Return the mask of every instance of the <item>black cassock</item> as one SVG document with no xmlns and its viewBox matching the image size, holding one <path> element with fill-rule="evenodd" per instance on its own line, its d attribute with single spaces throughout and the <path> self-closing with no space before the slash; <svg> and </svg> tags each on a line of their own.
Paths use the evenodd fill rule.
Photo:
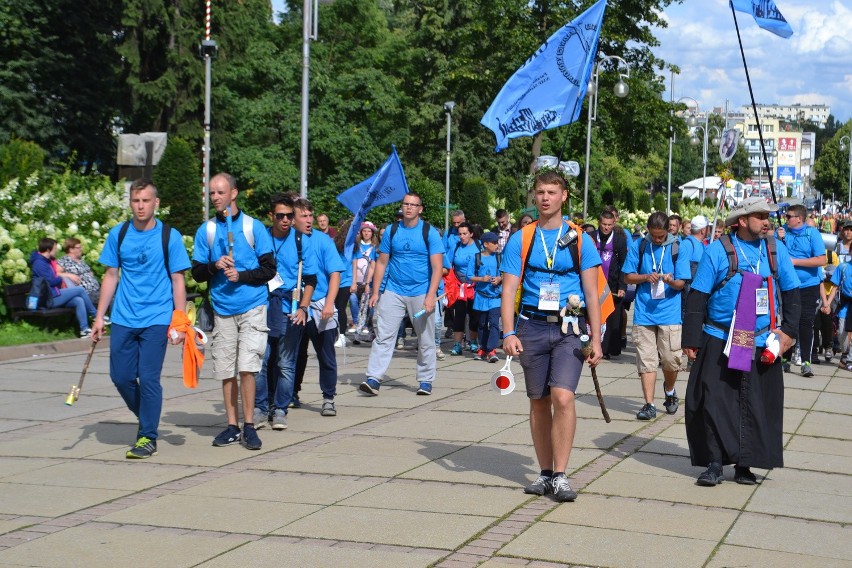
<svg viewBox="0 0 852 568">
<path fill-rule="evenodd" d="M 761 349 L 757 350 L 749 373 L 728 369 L 728 359 L 723 353 L 725 341 L 702 332 L 708 295 L 694 290 L 688 296 L 682 343 L 685 347 L 699 346 L 697 358 L 692 367 L 687 387 L 685 412 L 687 436 L 692 465 L 706 467 L 713 461 L 728 464 L 765 469 L 783 467 L 783 418 L 784 384 L 780 356 L 770 366 L 760 363 L 759 356 Z M 798 322 L 800 309 L 797 290 L 782 293 L 784 322 Z M 782 325 L 782 331 L 796 336 L 792 326 Z"/>
</svg>

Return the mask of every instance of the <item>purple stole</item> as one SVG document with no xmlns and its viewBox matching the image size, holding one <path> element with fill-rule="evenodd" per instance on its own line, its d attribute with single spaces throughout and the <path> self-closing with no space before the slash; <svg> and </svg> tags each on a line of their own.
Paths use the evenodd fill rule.
<svg viewBox="0 0 852 568">
<path fill-rule="evenodd" d="M 736 311 L 730 338 L 731 344 L 728 360 L 728 368 L 745 372 L 750 372 L 755 351 L 756 301 L 756 291 L 761 285 L 763 278 L 759 275 L 749 272 L 742 272 L 742 281 L 736 306 Z"/>
</svg>

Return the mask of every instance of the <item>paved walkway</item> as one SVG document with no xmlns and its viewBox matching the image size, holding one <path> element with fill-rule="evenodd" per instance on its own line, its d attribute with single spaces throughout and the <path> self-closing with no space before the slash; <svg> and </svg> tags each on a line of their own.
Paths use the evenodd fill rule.
<svg viewBox="0 0 852 568">
<path fill-rule="evenodd" d="M 415 396 L 414 350 L 399 351 L 379 397 L 367 398 L 358 393 L 369 349 L 364 346 L 350 346 L 341 362 L 337 417 L 321 417 L 316 361 L 311 359 L 301 409 L 291 411 L 288 431 L 260 430 L 264 449 L 255 453 L 238 446 L 213 448 L 210 441 L 224 426 L 220 386 L 206 371 L 196 391 L 182 387 L 178 350 L 170 350 L 164 375 L 165 397 L 158 457 L 137 463 L 123 458 L 137 427 L 109 380 L 107 349 L 96 351 L 80 400 L 72 407 L 63 404 L 70 385 L 77 381 L 85 354 L 79 353 L 20 358 L 0 364 L 0 566 L 100 567 L 281 566 L 352 567 L 663 566 L 852 566 L 852 374 L 824 365 L 815 367 L 816 377 L 786 376 L 785 469 L 759 473 L 763 483 L 752 488 L 733 484 L 731 467 L 726 469 L 726 482 L 714 489 L 694 486 L 701 469 L 690 466 L 681 411 L 649 423 L 636 421 L 640 390 L 631 353 L 601 365 L 598 372 L 613 421 L 604 423 L 588 376 L 579 385 L 577 438 L 568 473 L 580 494 L 575 504 L 524 495 L 520 487 L 538 474 L 529 437 L 526 398 L 520 391 L 501 397 L 487 386 L 498 365 L 449 356 L 442 362 L 432 397 Z M 686 376 L 681 376 L 678 389 L 685 392 Z"/>
</svg>

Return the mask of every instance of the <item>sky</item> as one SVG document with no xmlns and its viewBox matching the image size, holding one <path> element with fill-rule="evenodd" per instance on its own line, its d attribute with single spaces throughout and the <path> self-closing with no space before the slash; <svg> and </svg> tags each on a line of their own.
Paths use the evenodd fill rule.
<svg viewBox="0 0 852 568">
<path fill-rule="evenodd" d="M 776 5 L 793 29 L 793 35 L 787 40 L 759 27 L 749 13 L 736 12 L 756 103 L 769 104 L 828 104 L 835 118 L 844 123 L 852 117 L 852 34 L 849 30 L 852 23 L 852 0 L 775 0 Z M 730 109 L 739 111 L 743 105 L 751 104 L 732 14 L 727 0 L 684 0 L 683 4 L 670 6 L 662 14 L 670 27 L 653 29 L 660 45 L 652 49 L 655 55 L 680 68 L 680 74 L 674 77 L 674 99 L 686 96 L 696 99 L 702 111 L 724 106 L 727 99 Z M 667 76 L 667 96 L 671 83 Z"/>
</svg>

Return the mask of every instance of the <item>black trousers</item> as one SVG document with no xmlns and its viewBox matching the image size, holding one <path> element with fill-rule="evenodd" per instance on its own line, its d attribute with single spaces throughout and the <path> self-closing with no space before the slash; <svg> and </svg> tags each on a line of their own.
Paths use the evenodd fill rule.
<svg viewBox="0 0 852 568">
<path fill-rule="evenodd" d="M 799 335 L 798 340 L 802 362 L 809 361 L 813 350 L 814 327 L 814 322 L 820 303 L 820 297 L 819 288 L 822 284 L 818 284 L 813 286 L 799 288 L 801 304 L 801 314 L 798 331 Z M 789 361 L 792 358 L 792 349 L 784 354 L 784 358 Z"/>
</svg>

